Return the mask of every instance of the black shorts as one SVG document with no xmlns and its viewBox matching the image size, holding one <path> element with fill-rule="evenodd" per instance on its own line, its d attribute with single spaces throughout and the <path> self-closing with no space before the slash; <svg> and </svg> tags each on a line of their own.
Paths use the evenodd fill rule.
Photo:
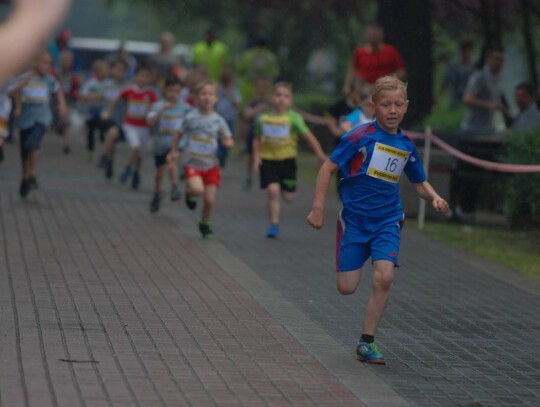
<svg viewBox="0 0 540 407">
<path fill-rule="evenodd" d="M 117 140 L 115 141 L 125 141 L 125 135 L 122 126 L 118 124 L 114 121 L 109 119 L 105 120 L 101 120 L 100 126 L 103 132 L 106 133 L 113 127 L 117 128 L 119 132 L 119 136 Z"/>
<path fill-rule="evenodd" d="M 295 192 L 296 188 L 297 170 L 296 159 L 292 158 L 291 159 L 279 160 L 264 160 L 263 158 L 260 168 L 260 183 L 262 190 L 272 183 L 279 183 L 283 191 L 290 192 Z"/>
<path fill-rule="evenodd" d="M 27 159 L 31 151 L 40 149 L 41 142 L 47 130 L 46 126 L 41 123 L 36 123 L 32 127 L 20 130 L 20 146 L 21 156 L 23 160 Z"/>
<path fill-rule="evenodd" d="M 168 150 L 167 152 L 166 152 L 162 154 L 156 154 L 154 155 L 155 163 L 155 167 L 158 168 L 166 164 L 167 162 L 167 156 L 169 152 Z"/>
</svg>

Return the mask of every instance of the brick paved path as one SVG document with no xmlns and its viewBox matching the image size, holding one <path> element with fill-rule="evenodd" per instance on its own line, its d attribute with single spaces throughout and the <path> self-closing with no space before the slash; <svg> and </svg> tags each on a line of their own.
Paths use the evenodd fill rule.
<svg viewBox="0 0 540 407">
<path fill-rule="evenodd" d="M 45 149 L 40 180 L 42 187 L 22 203 L 16 193 L 19 173 L 15 147 L 8 146 L 8 160 L 0 165 L 0 407 L 35 406 L 321 405 L 370 405 L 481 406 L 540 405 L 540 289 L 501 267 L 443 247 L 410 229 L 406 233 L 393 295 L 377 339 L 390 362 L 387 367 L 372 367 L 356 362 L 352 355 L 371 276 L 367 271 L 361 291 L 355 296 L 343 297 L 336 294 L 333 267 L 333 216 L 339 205 L 335 199 L 329 201 L 327 225 L 321 232 L 310 231 L 304 220 L 313 189 L 303 184 L 298 200 L 283 210 L 283 236 L 277 241 L 265 240 L 264 194 L 257 190 L 248 193 L 241 190 L 241 169 L 235 164 L 225 172 L 215 220 L 216 242 L 203 242 L 196 232 L 197 213 L 188 212 L 183 205 L 167 203 L 157 215 L 148 214 L 151 172 L 146 171 L 141 192 L 133 193 L 115 182 L 105 183 L 93 164 L 85 163 L 80 145 L 69 158 L 60 155 L 58 142 L 51 135 Z"/>
</svg>

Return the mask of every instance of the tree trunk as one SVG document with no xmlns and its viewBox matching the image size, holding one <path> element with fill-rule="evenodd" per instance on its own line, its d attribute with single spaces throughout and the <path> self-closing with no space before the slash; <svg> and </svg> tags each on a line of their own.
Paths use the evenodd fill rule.
<svg viewBox="0 0 540 407">
<path fill-rule="evenodd" d="M 386 42 L 395 46 L 403 57 L 406 64 L 409 100 L 411 101 L 404 125 L 407 127 L 418 123 L 431 112 L 433 100 L 433 72 L 434 68 L 433 59 L 432 7 L 430 0 L 412 0 L 406 1 L 384 0 L 378 0 L 378 19 L 385 31 Z"/>
</svg>

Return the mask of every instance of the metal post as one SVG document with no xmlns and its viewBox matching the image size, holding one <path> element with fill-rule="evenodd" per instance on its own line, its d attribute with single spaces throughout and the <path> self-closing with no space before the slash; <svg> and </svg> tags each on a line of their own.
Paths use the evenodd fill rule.
<svg viewBox="0 0 540 407">
<path fill-rule="evenodd" d="M 430 153 L 431 147 L 431 127 L 427 126 L 425 129 L 424 150 L 423 153 L 423 164 L 426 176 L 429 178 Z M 425 224 L 426 208 L 426 201 L 420 198 L 419 210 L 418 215 L 418 229 L 423 230 Z"/>
</svg>

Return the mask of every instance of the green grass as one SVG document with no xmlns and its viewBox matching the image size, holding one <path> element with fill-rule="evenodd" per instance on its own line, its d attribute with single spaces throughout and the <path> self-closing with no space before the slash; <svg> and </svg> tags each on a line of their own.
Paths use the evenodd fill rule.
<svg viewBox="0 0 540 407">
<path fill-rule="evenodd" d="M 540 281 L 540 230 L 525 231 L 513 230 L 504 227 L 492 228 L 481 226 L 460 225 L 444 223 L 429 223 L 425 224 L 425 232 L 436 240 L 443 242 L 452 246 L 459 247 L 467 251 L 478 255 L 486 259 L 498 262 L 520 273 L 529 278 Z"/>
</svg>

